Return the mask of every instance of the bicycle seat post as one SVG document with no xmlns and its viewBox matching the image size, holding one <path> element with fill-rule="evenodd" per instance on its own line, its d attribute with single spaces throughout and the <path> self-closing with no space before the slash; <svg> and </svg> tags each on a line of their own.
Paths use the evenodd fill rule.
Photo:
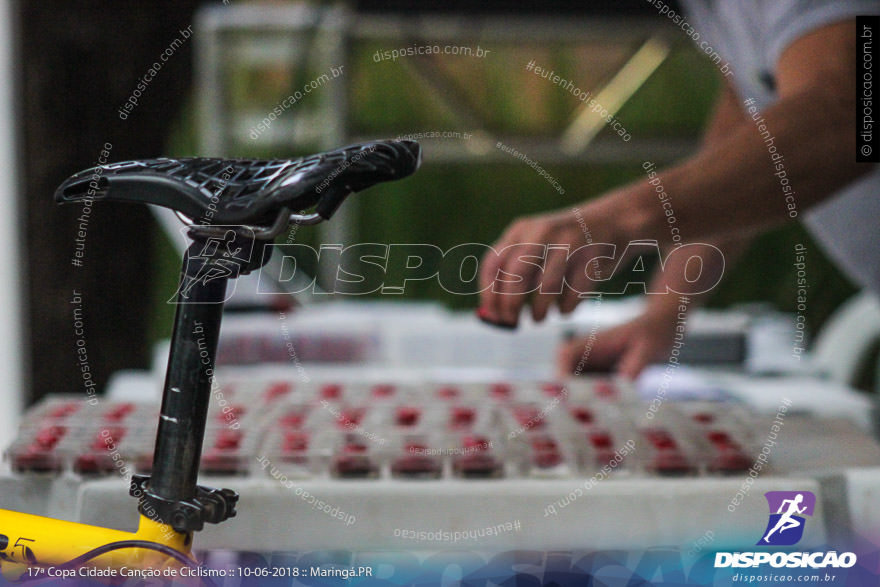
<svg viewBox="0 0 880 587">
<path fill-rule="evenodd" d="M 185 534 L 202 529 L 205 522 L 218 523 L 234 516 L 238 496 L 234 491 L 198 486 L 197 479 L 213 383 L 213 369 L 228 281 L 261 267 L 268 259 L 265 247 L 292 222 L 309 226 L 329 219 L 348 196 L 379 183 L 401 179 L 417 171 L 421 160 L 420 146 L 414 141 L 394 140 L 363 143 L 303 158 L 280 160 L 189 158 L 177 159 L 161 158 L 114 163 L 79 172 L 63 182 L 55 192 L 56 203 L 84 202 L 92 199 L 153 204 L 174 210 L 187 225 L 193 242 L 186 253 L 174 302 L 177 306 L 151 476 L 133 475 L 130 493 L 140 499 L 139 510 Z"/>
<path fill-rule="evenodd" d="M 151 476 L 133 479 L 146 497 L 141 510 L 147 510 L 147 501 L 162 519 L 180 531 L 200 530 L 204 522 L 217 523 L 233 515 L 237 495 L 229 490 L 215 490 L 196 486 L 203 440 L 212 390 L 215 358 L 228 282 L 261 266 L 269 257 L 263 258 L 265 242 L 256 239 L 252 231 L 243 227 L 210 227 L 194 227 L 188 233 L 193 240 L 184 257 L 179 287 L 174 302 L 177 306 L 168 362 Z"/>
<path fill-rule="evenodd" d="M 185 254 L 181 271 L 181 284 L 193 283 L 188 292 L 180 291 L 177 295 L 177 307 L 169 355 L 150 487 L 154 492 L 166 499 L 184 500 L 194 497 L 200 455 L 211 391 L 213 368 L 228 280 L 228 277 L 218 277 L 207 282 L 194 282 L 204 263 L 192 263 L 193 250 L 203 245 L 196 241 Z M 204 353 L 204 363 L 199 353 Z"/>
</svg>

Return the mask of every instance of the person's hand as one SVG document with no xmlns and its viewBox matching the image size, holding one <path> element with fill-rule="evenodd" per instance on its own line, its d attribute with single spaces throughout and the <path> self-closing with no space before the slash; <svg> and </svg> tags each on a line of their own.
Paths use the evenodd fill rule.
<svg viewBox="0 0 880 587">
<path fill-rule="evenodd" d="M 592 337 L 577 337 L 560 345 L 557 356 L 557 372 L 562 378 L 593 371 L 614 371 L 626 378 L 633 379 L 648 365 L 665 359 L 668 354 L 674 340 L 676 316 L 668 316 L 657 311 L 645 313 L 626 323 L 598 332 Z"/>
<path fill-rule="evenodd" d="M 595 204 L 527 217 L 513 222 L 493 246 L 495 254 L 486 254 L 480 265 L 481 313 L 486 320 L 507 325 L 516 325 L 522 308 L 526 303 L 531 302 L 532 317 L 537 321 L 543 320 L 552 304 L 556 303 L 564 314 L 571 312 L 580 301 L 579 292 L 596 290 L 594 279 L 609 275 L 613 268 L 610 245 L 615 243 L 614 219 L 601 213 Z M 584 245 L 596 245 L 580 254 L 569 256 Z"/>
</svg>

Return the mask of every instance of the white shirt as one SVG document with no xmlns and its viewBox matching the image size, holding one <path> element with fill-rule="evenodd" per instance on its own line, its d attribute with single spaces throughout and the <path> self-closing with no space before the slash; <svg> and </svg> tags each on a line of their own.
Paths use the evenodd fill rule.
<svg viewBox="0 0 880 587">
<path fill-rule="evenodd" d="M 791 43 L 818 28 L 863 14 L 877 14 L 880 10 L 880 0 L 681 0 L 688 12 L 688 20 L 700 35 L 699 42 L 707 41 L 731 66 L 733 73 L 728 78 L 742 99 L 753 98 L 760 111 L 778 100 L 773 81 L 780 56 Z M 880 295 L 880 167 L 854 182 L 800 216 L 811 233 L 840 268 L 856 283 Z M 855 102 L 855 87 L 852 98 Z"/>
</svg>

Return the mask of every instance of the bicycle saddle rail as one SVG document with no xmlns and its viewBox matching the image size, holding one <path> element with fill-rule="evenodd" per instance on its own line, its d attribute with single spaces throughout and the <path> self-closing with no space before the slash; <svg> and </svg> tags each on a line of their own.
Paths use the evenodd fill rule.
<svg viewBox="0 0 880 587">
<path fill-rule="evenodd" d="M 56 191 L 54 196 L 57 203 L 73 203 L 91 199 L 155 204 L 175 211 L 188 224 L 209 227 L 213 225 L 242 225 L 262 228 L 256 231 L 261 238 L 270 238 L 276 235 L 291 221 L 310 224 L 329 219 L 347 196 L 379 183 L 408 177 L 419 168 L 421 157 L 420 145 L 414 141 L 382 140 L 351 145 L 340 149 L 295 159 L 268 160 L 203 158 L 163 158 L 112 163 L 84 170 L 65 180 Z M 292 215 L 313 208 L 312 215 Z"/>
</svg>

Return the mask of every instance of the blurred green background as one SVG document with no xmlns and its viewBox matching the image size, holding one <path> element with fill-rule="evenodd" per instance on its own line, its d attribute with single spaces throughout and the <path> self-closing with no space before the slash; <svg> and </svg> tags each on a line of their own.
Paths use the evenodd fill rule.
<svg viewBox="0 0 880 587">
<path fill-rule="evenodd" d="M 436 163 L 427 156 L 422 169 L 412 178 L 371 190 L 357 209 L 357 242 L 433 243 L 443 249 L 465 242 L 493 243 L 510 221 L 519 216 L 555 209 L 591 198 L 627 181 L 645 176 L 639 161 L 599 165 L 576 162 L 556 164 L 539 161 L 566 189 L 563 196 L 527 165 L 511 157 L 502 162 Z M 558 138 L 580 103 L 561 88 L 524 70 L 524 64 L 531 59 L 588 89 L 597 88 L 635 47 L 567 45 L 493 46 L 491 56 L 483 59 L 445 56 L 441 63 L 480 114 L 490 138 L 518 135 Z M 714 292 L 710 305 L 720 307 L 743 302 L 764 301 L 783 311 L 795 310 L 794 245 L 803 242 L 808 248 L 810 291 L 808 323 L 813 333 L 854 289 L 823 255 L 799 225 L 789 225 L 762 236 Z M 350 47 L 346 78 L 349 107 L 347 126 L 351 136 L 380 138 L 431 130 L 473 131 L 462 127 L 432 101 L 431 90 L 418 82 L 402 61 L 374 63 L 371 55 L 396 44 L 360 42 Z M 669 57 L 617 115 L 632 136 L 692 140 L 695 147 L 719 87 L 719 78 L 713 65 L 688 44 L 677 44 Z M 252 69 L 231 67 L 226 73 L 230 105 L 268 112 L 304 80 L 313 79 L 320 71 L 293 74 L 285 68 Z M 155 252 L 158 267 L 152 338 L 169 336 L 173 306 L 163 303 L 176 286 L 178 261 L 168 242 L 162 241 Z M 195 105 L 191 103 L 182 113 L 168 148 L 172 155 L 197 154 Z M 431 281 L 407 289 L 410 298 L 439 300 L 453 308 L 475 307 L 476 296 L 453 296 Z M 237 144 L 234 156 L 286 157 L 308 153 L 261 147 L 258 141 Z M 320 89 L 283 115 L 289 117 L 320 104 Z M 295 241 L 316 244 L 316 230 L 300 230 Z M 596 141 L 619 139 L 606 127 Z"/>
</svg>

